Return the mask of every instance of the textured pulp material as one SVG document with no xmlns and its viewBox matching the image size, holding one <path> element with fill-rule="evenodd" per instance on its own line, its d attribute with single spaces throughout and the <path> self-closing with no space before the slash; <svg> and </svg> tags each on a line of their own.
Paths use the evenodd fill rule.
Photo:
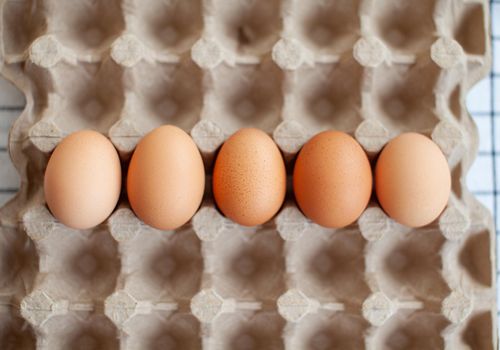
<svg viewBox="0 0 500 350">
<path fill-rule="evenodd" d="M 488 8 L 485 0 L 165 0 L 0 0 L 1 72 L 26 94 L 27 106 L 10 132 L 9 151 L 22 180 L 19 194 L 0 211 L 0 348 L 15 349 L 370 349 L 496 349 L 495 266 L 494 230 L 491 216 L 466 189 L 465 176 L 475 156 L 478 144 L 477 131 L 465 107 L 464 99 L 471 86 L 486 74 L 490 66 Z M 137 142 L 145 133 L 162 124 L 175 124 L 191 134 L 203 155 L 209 184 L 215 153 L 228 136 L 243 126 L 258 127 L 272 135 L 284 155 L 289 176 L 298 150 L 314 133 L 331 128 L 347 132 L 358 140 L 373 161 L 386 142 L 405 130 L 428 134 L 442 149 L 452 170 L 453 192 L 447 208 L 436 222 L 422 229 L 408 229 L 389 219 L 373 200 L 357 222 L 342 230 L 327 230 L 311 223 L 299 212 L 289 189 L 285 205 L 274 219 L 263 227 L 243 228 L 221 216 L 214 206 L 209 185 L 203 204 L 189 224 L 174 232 L 160 232 L 145 225 L 132 214 L 125 195 L 110 219 L 92 231 L 73 231 L 58 223 L 47 210 L 43 196 L 43 174 L 50 152 L 66 134 L 88 127 L 109 136 L 126 165 Z"/>
</svg>

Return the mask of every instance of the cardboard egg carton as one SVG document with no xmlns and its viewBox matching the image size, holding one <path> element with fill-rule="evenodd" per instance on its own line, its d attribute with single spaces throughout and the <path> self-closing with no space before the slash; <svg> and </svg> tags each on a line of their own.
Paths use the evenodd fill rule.
<svg viewBox="0 0 500 350">
<path fill-rule="evenodd" d="M 80 0 L 2 0 L 0 10 L 2 74 L 14 82 L 26 95 L 27 105 L 10 133 L 10 153 L 22 180 L 19 194 L 0 211 L 0 348 L 5 349 L 360 349 L 497 349 L 495 238 L 492 217 L 467 190 L 464 179 L 478 149 L 478 133 L 464 103 L 468 89 L 490 70 L 490 50 L 487 0 L 229 0 Z M 237 128 L 255 126 L 271 134 L 283 153 L 290 179 L 295 156 L 309 137 L 324 129 L 337 129 L 355 136 L 372 160 L 390 139 L 406 130 L 427 134 L 442 148 L 452 171 L 452 194 L 447 208 L 435 222 L 421 229 L 409 229 L 388 218 L 374 200 L 355 224 L 340 230 L 324 229 L 306 219 L 296 206 L 290 186 L 284 206 L 272 221 L 254 229 L 239 226 L 221 215 L 213 202 L 210 186 L 212 166 L 218 148 Z M 173 232 L 158 231 L 142 223 L 132 212 L 124 194 L 117 209 L 105 223 L 92 230 L 75 232 L 59 223 L 48 211 L 43 196 L 43 173 L 51 151 L 65 135 L 87 127 L 109 136 L 126 165 L 138 140 L 151 129 L 164 124 L 175 124 L 190 133 L 203 155 L 207 173 L 207 191 L 202 205 L 189 224 Z"/>
</svg>

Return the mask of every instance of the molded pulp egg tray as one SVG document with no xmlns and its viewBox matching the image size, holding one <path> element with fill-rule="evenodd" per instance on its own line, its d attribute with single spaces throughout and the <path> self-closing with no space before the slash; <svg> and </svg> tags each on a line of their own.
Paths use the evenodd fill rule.
<svg viewBox="0 0 500 350">
<path fill-rule="evenodd" d="M 496 349 L 495 247 L 492 217 L 466 188 L 465 177 L 478 149 L 478 133 L 464 103 L 468 89 L 487 73 L 491 64 L 487 0 L 1 0 L 1 72 L 26 94 L 27 105 L 10 132 L 9 151 L 22 180 L 19 194 L 0 211 L 0 349 L 222 349 L 251 350 L 296 349 Z M 421 229 L 407 229 L 388 218 L 374 200 L 356 223 L 344 229 L 328 230 L 311 223 L 299 211 L 289 188 L 285 205 L 271 222 L 256 228 L 243 228 L 223 217 L 213 203 L 209 185 L 200 209 L 189 223 L 175 232 L 161 232 L 145 225 L 131 211 L 125 194 L 109 220 L 93 230 L 74 231 L 55 221 L 46 207 L 43 194 L 43 175 L 50 153 L 65 135 L 87 127 L 107 135 L 119 151 L 125 167 L 136 144 L 145 133 L 162 124 L 175 124 L 191 134 L 203 156 L 210 184 L 214 155 L 227 137 L 240 128 L 252 125 L 271 134 L 283 153 L 290 178 L 296 154 L 306 140 L 321 130 L 337 129 L 355 136 L 373 161 L 386 142 L 402 132 L 413 131 L 430 136 L 446 154 L 452 173 L 452 194 L 447 207 L 437 221 Z"/>
</svg>

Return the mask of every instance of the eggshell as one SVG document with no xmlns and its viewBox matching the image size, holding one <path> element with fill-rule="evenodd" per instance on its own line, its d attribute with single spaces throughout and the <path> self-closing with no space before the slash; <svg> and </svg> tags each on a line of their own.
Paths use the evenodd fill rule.
<svg viewBox="0 0 500 350">
<path fill-rule="evenodd" d="M 372 186 L 372 174 L 370 164 L 366 154 L 357 141 L 347 134 L 336 131 L 326 131 L 316 135 L 305 144 L 298 155 L 294 168 L 293 185 L 296 201 L 304 214 L 319 225 L 331 228 L 338 228 L 346 226 L 352 223 L 359 217 L 366 207 L 371 196 Z"/>
<path fill-rule="evenodd" d="M 95 131 L 83 130 L 72 134 L 63 139 L 55 149 L 50 158 L 45 172 L 44 183 L 45 200 L 51 212 L 60 222 L 69 227 L 77 229 L 89 229 L 101 223 L 111 214 L 119 199 L 121 188 L 121 171 L 120 160 L 116 150 L 112 144 L 106 137 Z"/>
<path fill-rule="evenodd" d="M 395 220 L 404 225 L 412 227 L 419 227 L 427 225 L 436 219 L 444 209 L 448 201 L 451 189 L 451 176 L 447 160 L 437 145 L 424 135 L 413 133 L 405 133 L 390 141 L 383 149 L 376 164 L 375 173 L 375 184 L 376 194 L 381 205 L 385 212 Z"/>
<path fill-rule="evenodd" d="M 190 220 L 198 208 L 203 198 L 205 179 L 204 165 L 200 153 L 191 137 L 178 127 L 167 125 L 158 128 L 146 135 L 138 144 L 133 154 L 129 165 L 127 181 L 127 191 L 130 204 L 136 215 L 148 225 L 163 230 L 170 230 L 178 228 Z"/>
<path fill-rule="evenodd" d="M 284 200 L 286 192 L 286 171 L 283 159 L 279 150 L 275 143 L 267 134 L 260 130 L 252 128 L 248 128 L 240 130 L 231 136 L 223 145 L 216 159 L 213 175 L 213 191 L 216 202 L 222 213 L 237 223 L 246 226 L 253 226 L 262 224 L 271 219 L 280 208 Z"/>
</svg>

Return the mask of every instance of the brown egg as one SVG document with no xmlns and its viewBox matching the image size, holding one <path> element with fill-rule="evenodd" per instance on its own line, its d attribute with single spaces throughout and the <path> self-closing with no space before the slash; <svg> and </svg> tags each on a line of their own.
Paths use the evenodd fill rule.
<svg viewBox="0 0 500 350">
<path fill-rule="evenodd" d="M 116 150 L 110 141 L 100 133 L 88 130 L 84 130 L 72 134 L 63 139 L 55 149 L 50 158 L 45 172 L 44 183 L 45 200 L 51 212 L 60 222 L 69 227 L 77 229 L 89 229 L 102 223 L 112 212 L 116 205 L 120 195 L 121 187 L 121 171 L 120 160 Z"/>
<path fill-rule="evenodd" d="M 426 136 L 415 133 L 406 133 L 397 137 L 388 143 L 382 151 L 377 162 L 375 172 L 375 190 L 380 204 L 386 213 L 401 224 L 411 227 L 419 227 L 427 225 L 436 219 L 444 209 L 448 201 L 451 189 L 451 176 L 447 161 L 439 147 Z"/>
<path fill-rule="evenodd" d="M 190 220 L 200 205 L 203 197 L 205 181 L 204 165 L 199 151 L 190 136 L 178 127 L 168 125 L 157 128 L 148 134 L 139 142 L 131 159 L 128 171 L 127 184 L 128 197 L 132 208 L 136 215 L 148 225 L 163 230 L 170 230 L 178 228 Z"/>
<path fill-rule="evenodd" d="M 336 131 L 325 131 L 315 136 L 306 143 L 299 153 L 295 165 L 293 179 L 293 185 L 296 201 L 304 214 L 319 225 L 331 228 L 338 228 L 346 226 L 352 223 L 359 217 L 366 207 L 371 196 L 372 186 L 372 174 L 369 161 L 364 151 L 355 139 L 344 133 Z"/>
<path fill-rule="evenodd" d="M 223 145 L 216 159 L 213 176 L 213 191 L 216 202 L 222 213 L 237 223 L 246 226 L 253 226 L 262 224 L 271 219 L 280 208 L 284 200 L 286 191 L 286 169 L 280 152 L 274 141 L 261 130 L 250 128 L 240 130 L 231 136 Z"/>
</svg>

